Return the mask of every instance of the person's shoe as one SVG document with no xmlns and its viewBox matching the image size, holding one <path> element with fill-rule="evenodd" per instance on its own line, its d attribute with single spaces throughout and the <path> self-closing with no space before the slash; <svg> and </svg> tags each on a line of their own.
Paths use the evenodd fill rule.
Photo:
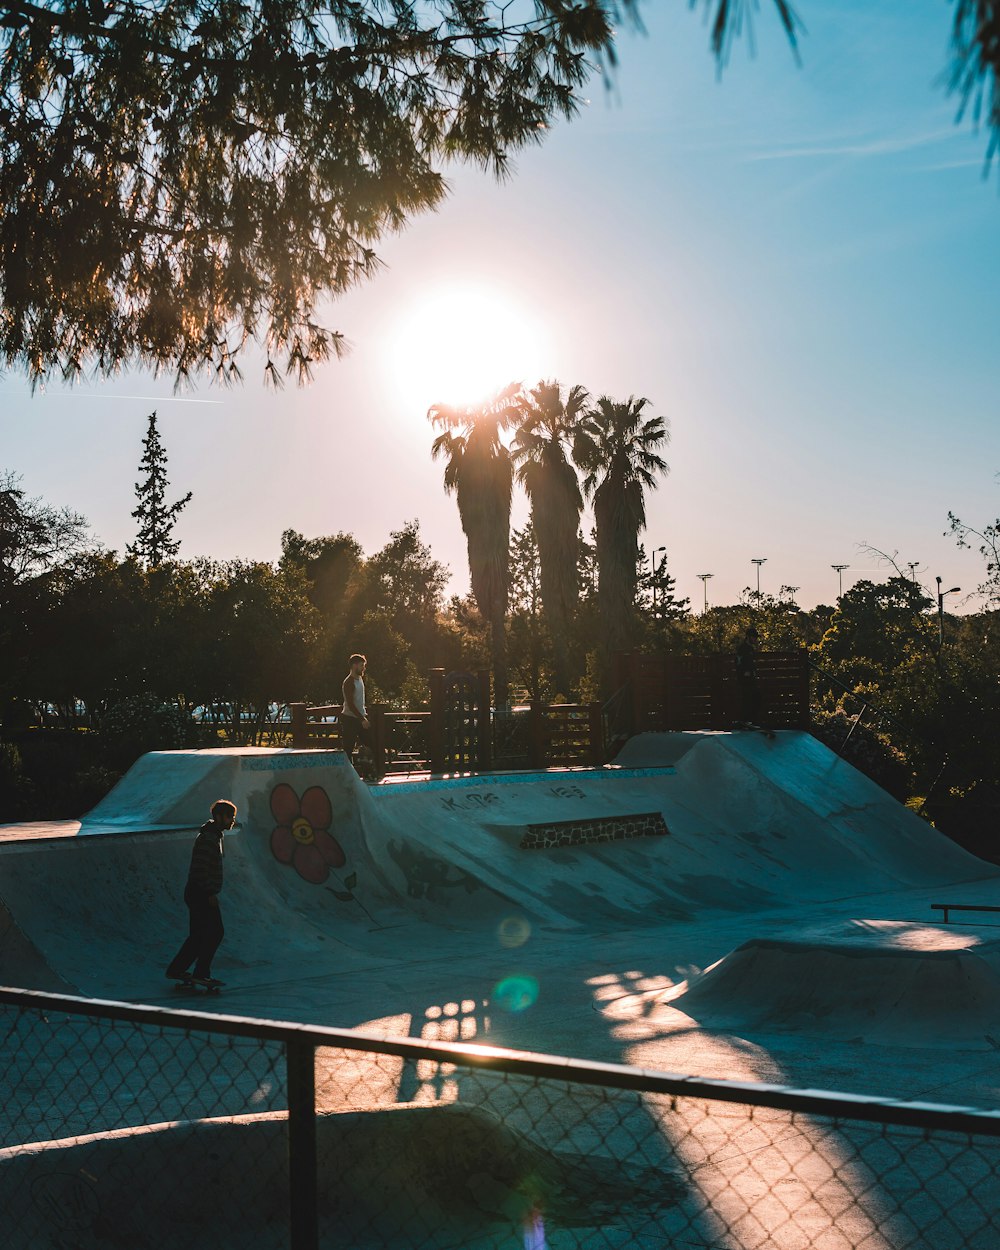
<svg viewBox="0 0 1000 1250">
<path fill-rule="evenodd" d="M 168 967 L 165 974 L 166 978 L 175 981 L 184 982 L 192 980 L 191 974 L 183 970 L 179 971 Z"/>
<path fill-rule="evenodd" d="M 219 987 L 225 984 L 222 980 L 210 976 L 204 977 L 194 976 L 190 978 L 192 983 L 207 988 L 214 988 Z"/>
</svg>

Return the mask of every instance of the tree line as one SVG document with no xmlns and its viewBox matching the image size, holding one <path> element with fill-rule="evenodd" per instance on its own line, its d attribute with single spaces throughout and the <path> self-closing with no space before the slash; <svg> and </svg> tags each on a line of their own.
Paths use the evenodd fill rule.
<svg viewBox="0 0 1000 1250">
<path fill-rule="evenodd" d="M 312 537 L 286 529 L 278 561 L 181 559 L 171 532 L 182 505 L 167 503 L 166 456 L 151 415 L 137 486 L 136 539 L 123 556 L 98 546 L 80 515 L 29 496 L 13 473 L 0 474 L 0 820 L 76 814 L 95 801 L 143 750 L 258 740 L 281 703 L 337 703 L 347 656 L 356 649 L 370 655 L 370 697 L 402 709 L 425 701 L 427 669 L 491 669 L 501 647 L 511 702 L 602 699 L 607 697 L 610 649 L 715 653 L 732 651 L 752 620 L 766 650 L 806 647 L 813 663 L 813 731 L 917 809 L 977 832 L 1000 816 L 1000 769 L 994 747 L 1000 728 L 1000 576 L 995 547 L 1000 521 L 974 527 L 949 514 L 951 533 L 984 557 L 983 611 L 960 616 L 937 612 L 935 597 L 891 563 L 884 581 L 858 581 L 833 604 L 802 611 L 790 586 L 771 597 L 746 588 L 737 602 L 693 614 L 662 559 L 651 562 L 640 540 L 645 494 L 667 469 L 657 451 L 666 440 L 666 423 L 638 400 L 590 402 L 582 388 L 541 383 L 475 410 L 432 409 L 447 488 L 455 491 L 468 540 L 472 593 L 448 597 L 450 573 L 424 540 L 417 520 L 407 521 L 371 554 L 349 533 Z M 532 506 L 522 528 L 510 528 L 510 494 L 522 482 Z M 594 500 L 592 529 L 582 531 L 583 500 Z"/>
<path fill-rule="evenodd" d="M 531 389 L 513 383 L 482 404 L 463 407 L 436 404 L 427 415 L 440 432 L 432 445 L 432 457 L 445 459 L 444 489 L 455 494 L 467 546 L 472 593 L 489 628 L 496 703 L 508 703 L 507 624 L 510 591 L 512 486 L 515 479 L 526 491 L 537 564 L 539 599 L 553 637 L 571 640 L 580 604 L 581 521 L 585 498 L 593 502 L 597 627 L 592 636 L 600 641 L 601 670 L 607 675 L 610 655 L 627 647 L 636 631 L 637 592 L 640 575 L 640 535 L 645 526 L 645 496 L 669 470 L 659 451 L 670 438 L 665 418 L 649 414 L 646 397 L 617 401 L 605 394 L 591 404 L 588 392 L 578 384 L 565 391 L 557 381 L 540 381 Z M 578 684 L 584 654 L 564 645 L 553 660 L 553 679 L 558 692 L 566 696 Z"/>
</svg>

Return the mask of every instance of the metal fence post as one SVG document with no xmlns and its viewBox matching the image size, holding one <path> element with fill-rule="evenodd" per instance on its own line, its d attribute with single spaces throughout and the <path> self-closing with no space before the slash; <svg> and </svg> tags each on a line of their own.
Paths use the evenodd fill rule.
<svg viewBox="0 0 1000 1250">
<path fill-rule="evenodd" d="M 286 1043 L 288 1106 L 289 1225 L 291 1250 L 318 1250 L 317 1161 L 315 1098 L 315 1051 L 311 1040 L 289 1039 Z"/>
</svg>

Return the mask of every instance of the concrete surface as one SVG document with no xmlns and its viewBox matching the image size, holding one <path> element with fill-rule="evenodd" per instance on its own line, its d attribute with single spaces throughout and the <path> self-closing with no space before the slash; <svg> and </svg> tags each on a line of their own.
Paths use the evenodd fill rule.
<svg viewBox="0 0 1000 1250">
<path fill-rule="evenodd" d="M 0 830 L 0 982 L 157 1004 L 366 1029 L 375 1033 L 477 1042 L 685 1073 L 994 1108 L 1000 1099 L 995 1052 L 1000 1046 L 1000 932 L 988 924 L 941 924 L 931 902 L 1000 904 L 997 868 L 968 855 L 806 734 L 783 731 L 772 743 L 759 734 L 647 734 L 628 743 L 614 767 L 366 786 L 338 753 L 264 750 L 153 753 L 73 829 Z M 226 837 L 225 938 L 214 971 L 228 982 L 221 998 L 180 999 L 162 975 L 187 926 L 181 897 L 194 832 L 220 796 L 237 802 L 239 827 Z M 591 825 L 649 812 L 662 814 L 666 835 L 529 850 L 520 845 L 530 824 Z M 410 1106 L 445 1096 L 401 1070 L 389 1078 L 389 1102 Z M 621 1178 L 626 1205 L 648 1183 L 638 1173 Z M 320 1105 L 335 1111 L 338 1083 L 331 1075 Z M 270 1150 L 265 1101 L 253 1129 Z M 480 1244 L 468 1229 L 446 1244 Z M 585 1244 L 647 1244 L 607 1239 Z"/>
<path fill-rule="evenodd" d="M 945 929 L 928 907 L 932 901 L 1000 902 L 997 869 L 966 854 L 805 733 L 785 732 L 774 743 L 756 734 L 665 734 L 633 738 L 612 768 L 448 779 L 371 787 L 359 780 L 340 752 L 268 750 L 152 753 L 82 821 L 78 836 L 0 841 L 0 981 L 152 1003 L 177 1002 L 161 973 L 186 929 L 182 893 L 193 834 L 218 796 L 237 802 L 239 828 L 226 836 L 225 939 L 214 969 L 228 984 L 218 1010 L 499 1044 L 718 1075 L 718 1037 L 775 1038 L 740 1075 L 781 1076 L 771 1056 L 788 1049 L 798 1019 L 806 1052 L 816 1038 L 812 1022 L 835 1020 L 833 1047 L 859 1037 L 909 1048 L 961 1040 L 966 1060 L 1000 1037 L 991 991 L 1000 966 L 989 926 L 947 925 L 948 970 L 927 981 L 940 949 L 915 959 L 898 937 L 905 930 L 932 947 Z M 529 823 L 598 819 L 652 811 L 663 813 L 667 835 L 603 844 L 522 851 L 519 841 Z M 309 880 L 272 850 L 279 787 L 297 820 Z M 496 988 L 518 975 L 538 985 L 531 1007 L 514 1012 Z M 831 1063 L 831 1078 L 871 1086 L 872 1054 L 860 1063 Z M 334 837 L 341 851 L 316 871 L 316 847 Z M 812 987 L 790 1004 L 788 978 Z M 934 985 L 927 1009 L 916 1010 L 922 986 Z M 884 1075 L 893 1085 L 901 1066 L 890 1059 Z M 866 936 L 864 960 L 856 951 L 860 924 Z M 862 1028 L 869 1010 L 878 1015 L 878 1028 Z M 304 795 L 327 796 L 314 813 Z M 822 1062 L 807 1083 L 824 1084 Z M 854 954 L 844 951 L 845 934 L 854 932 Z"/>
</svg>

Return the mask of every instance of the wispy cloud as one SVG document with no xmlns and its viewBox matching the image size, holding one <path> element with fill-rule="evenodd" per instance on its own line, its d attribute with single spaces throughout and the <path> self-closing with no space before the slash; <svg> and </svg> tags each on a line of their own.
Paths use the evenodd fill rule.
<svg viewBox="0 0 1000 1250">
<path fill-rule="evenodd" d="M 822 143 L 793 146 L 776 147 L 769 150 L 746 154 L 743 159 L 748 162 L 827 158 L 833 157 L 848 158 L 871 158 L 901 153 L 933 145 L 955 135 L 954 128 L 940 128 L 919 134 L 876 137 L 867 139 L 849 138 Z"/>
<path fill-rule="evenodd" d="M 38 388 L 33 395 L 29 390 L 18 391 L 0 390 L 0 395 L 9 395 L 21 398 L 97 401 L 104 403 L 108 401 L 125 401 L 158 404 L 175 403 L 209 405 L 222 405 L 226 401 L 215 399 L 204 399 L 185 397 L 129 395 L 107 393 L 95 394 L 88 394 L 81 392 L 51 392 Z"/>
<path fill-rule="evenodd" d="M 992 162 L 988 162 L 985 156 L 975 158 L 955 159 L 924 164 L 918 167 L 923 171 L 930 172 L 936 172 L 955 169 L 964 169 L 973 168 L 981 170 L 984 176 L 988 175 L 992 167 Z"/>
</svg>

